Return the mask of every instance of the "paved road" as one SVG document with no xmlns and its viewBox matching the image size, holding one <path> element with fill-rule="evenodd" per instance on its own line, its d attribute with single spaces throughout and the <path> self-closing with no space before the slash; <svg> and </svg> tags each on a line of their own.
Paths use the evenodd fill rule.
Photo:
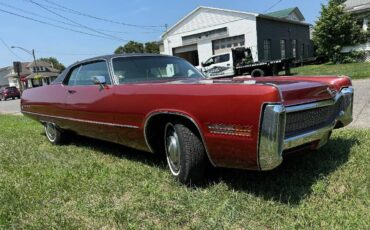
<svg viewBox="0 0 370 230">
<path fill-rule="evenodd" d="M 370 79 L 366 79 L 364 80 L 355 80 L 353 81 L 353 85 L 355 90 L 354 105 L 353 121 L 349 127 L 366 128 L 370 128 Z"/>
<path fill-rule="evenodd" d="M 13 100 L 9 99 L 6 101 L 0 101 L 0 114 L 9 114 L 20 115 L 20 99 Z"/>
<path fill-rule="evenodd" d="M 354 115 L 354 120 L 349 127 L 364 128 L 370 128 L 370 78 L 365 80 L 354 80 L 353 83 L 355 90 L 355 97 L 354 112 L 353 117 Z M 0 113 L 10 114 L 14 114 L 16 115 L 20 114 L 20 108 L 19 106 L 20 100 L 10 100 L 6 101 L 0 101 Z"/>
</svg>

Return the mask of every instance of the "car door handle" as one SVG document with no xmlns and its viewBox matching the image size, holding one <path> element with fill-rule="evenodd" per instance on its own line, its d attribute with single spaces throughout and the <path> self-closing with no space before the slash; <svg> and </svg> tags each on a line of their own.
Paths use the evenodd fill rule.
<svg viewBox="0 0 370 230">
<path fill-rule="evenodd" d="M 77 92 L 74 90 L 69 90 L 67 91 L 69 94 L 73 94 Z"/>
</svg>

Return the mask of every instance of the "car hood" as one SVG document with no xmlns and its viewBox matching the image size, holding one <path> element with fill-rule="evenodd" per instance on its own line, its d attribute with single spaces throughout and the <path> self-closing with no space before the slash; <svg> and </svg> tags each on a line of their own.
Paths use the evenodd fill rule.
<svg viewBox="0 0 370 230">
<path fill-rule="evenodd" d="M 256 80 L 256 83 L 265 84 L 271 84 L 279 88 L 280 92 L 281 92 L 284 105 L 288 106 L 293 105 L 308 103 L 316 101 L 332 99 L 337 92 L 334 86 L 322 82 L 316 81 L 301 80 L 297 80 L 286 78 L 278 78 L 280 79 L 274 78 L 260 78 Z"/>
<path fill-rule="evenodd" d="M 258 84 L 271 85 L 278 88 L 281 93 L 282 100 L 284 105 L 287 106 L 308 103 L 323 100 L 327 100 L 333 98 L 337 92 L 337 91 L 333 85 L 331 85 L 317 81 L 304 79 L 298 81 L 296 78 L 286 77 L 262 77 L 258 78 L 238 77 L 233 78 L 215 79 L 187 79 L 171 81 L 166 81 L 162 83 L 169 84 L 244 84 L 251 85 Z"/>
</svg>

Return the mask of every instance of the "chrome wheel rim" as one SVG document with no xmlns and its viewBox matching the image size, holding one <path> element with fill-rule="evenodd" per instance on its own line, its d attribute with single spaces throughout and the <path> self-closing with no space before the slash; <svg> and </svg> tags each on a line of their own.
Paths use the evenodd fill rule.
<svg viewBox="0 0 370 230">
<path fill-rule="evenodd" d="M 172 124 L 167 124 L 166 128 L 165 141 L 165 145 L 167 161 L 172 174 L 176 176 L 179 174 L 180 170 L 180 144 L 178 136 Z"/>
<path fill-rule="evenodd" d="M 49 141 L 54 142 L 56 138 L 57 135 L 57 131 L 55 125 L 54 125 L 50 123 L 46 123 L 45 126 L 45 131 L 47 136 L 49 140 Z"/>
</svg>

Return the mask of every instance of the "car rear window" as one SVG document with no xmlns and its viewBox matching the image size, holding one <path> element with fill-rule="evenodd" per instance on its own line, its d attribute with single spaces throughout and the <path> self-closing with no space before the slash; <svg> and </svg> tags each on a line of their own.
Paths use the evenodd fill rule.
<svg viewBox="0 0 370 230">
<path fill-rule="evenodd" d="M 161 80 L 168 79 L 191 78 L 203 78 L 203 76 L 190 64 L 182 59 L 173 57 L 159 56 L 142 56 L 140 57 L 119 57 L 113 59 L 113 66 L 114 74 L 118 79 L 120 84 L 129 83 Z"/>
</svg>

